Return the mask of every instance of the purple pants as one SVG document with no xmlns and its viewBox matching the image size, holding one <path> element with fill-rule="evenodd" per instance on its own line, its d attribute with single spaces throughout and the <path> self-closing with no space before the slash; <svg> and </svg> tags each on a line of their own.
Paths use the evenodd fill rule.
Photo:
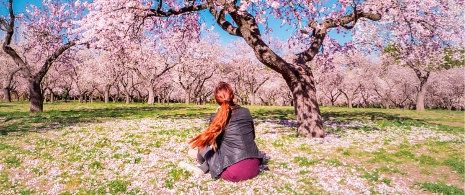
<svg viewBox="0 0 465 195">
<path fill-rule="evenodd" d="M 250 158 L 252 159 L 246 159 L 232 165 L 227 168 L 222 172 L 221 177 L 222 179 L 234 182 L 238 182 L 244 180 L 250 179 L 256 177 L 259 173 L 259 171 L 260 159 L 254 158 Z"/>
</svg>

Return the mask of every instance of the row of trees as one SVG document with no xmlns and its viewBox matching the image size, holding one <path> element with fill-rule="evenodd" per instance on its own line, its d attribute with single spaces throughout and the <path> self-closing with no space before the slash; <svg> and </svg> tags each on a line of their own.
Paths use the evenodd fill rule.
<svg viewBox="0 0 465 195">
<path fill-rule="evenodd" d="M 123 58 L 127 61 L 131 61 L 131 56 L 143 55 L 143 61 L 135 60 L 127 64 L 116 63 L 114 57 L 90 49 L 79 51 L 71 64 L 57 63 L 44 78 L 40 86 L 44 101 L 52 102 L 56 99 L 75 99 L 82 103 L 97 101 L 107 102 L 111 101 L 142 102 L 150 104 L 176 102 L 202 104 L 213 101 L 212 96 L 214 87 L 218 81 L 227 81 L 233 85 L 237 101 L 242 104 L 275 105 L 292 105 L 292 96 L 284 81 L 280 76 L 258 62 L 244 42 L 238 41 L 226 48 L 211 40 L 201 40 L 201 43 L 194 44 L 179 56 L 180 60 L 175 62 L 167 62 L 167 57 L 153 54 L 152 47 L 142 47 L 140 51 L 126 51 L 132 54 Z M 332 106 L 394 108 L 413 109 L 417 107 L 418 90 L 421 84 L 416 78 L 415 72 L 407 67 L 395 64 L 390 65 L 376 57 L 355 53 L 350 55 L 333 56 L 332 67 L 312 65 L 316 75 L 317 98 L 320 105 Z M 433 72 L 425 86 L 425 106 L 431 108 L 463 110 L 464 97 L 464 67 L 452 67 L 439 71 Z M 1 69 L 2 87 L 1 97 L 5 101 L 28 99 L 27 81 L 4 52 L 0 52 L 2 67 L 11 67 Z M 196 45 L 206 45 L 200 49 L 195 49 L 198 54 L 195 59 L 185 57 L 194 55 L 189 50 L 193 51 Z"/>
<path fill-rule="evenodd" d="M 464 3 L 460 1 L 436 0 L 383 1 L 369 0 L 353 1 L 339 0 L 333 3 L 322 1 L 279 0 L 269 1 L 164 0 L 152 1 L 129 0 L 59 1 L 43 1 L 41 6 L 30 5 L 23 14 L 14 14 L 13 0 L 8 0 L 5 7 L 8 14 L 0 18 L 0 30 L 5 32 L 2 48 L 12 61 L 5 71 L 5 97 L 14 84 L 8 75 L 18 75 L 26 80 L 32 113 L 43 111 L 44 92 L 53 94 L 58 85 L 64 90 L 81 98 L 103 94 L 104 102 L 123 96 L 127 103 L 136 97 L 147 97 L 147 102 L 153 103 L 156 96 L 166 100 L 172 99 L 178 91 L 183 91 L 185 102 L 195 101 L 202 102 L 208 100 L 212 80 L 226 78 L 239 85 L 249 85 L 247 89 L 236 86 L 240 101 L 256 102 L 263 97 L 258 94 L 267 87 L 280 84 L 273 74 L 279 74 L 289 90 L 289 94 L 279 96 L 284 103 L 287 96 L 293 98 L 285 103 L 294 105 L 298 126 L 298 132 L 308 137 L 324 137 L 323 125 L 317 101 L 323 102 L 325 77 L 326 73 L 340 75 L 353 83 L 345 87 L 338 86 L 330 102 L 340 104 L 337 93 L 345 97 L 348 107 L 355 103 L 366 106 L 379 104 L 372 94 L 379 94 L 383 106 L 398 106 L 415 101 L 416 109 L 423 110 L 428 81 L 436 71 L 447 71 L 446 59 L 456 64 L 463 65 L 464 33 Z M 362 71 L 375 71 L 364 67 L 362 62 L 368 60 L 355 57 L 366 56 L 371 53 L 381 60 L 368 64 L 395 65 L 406 74 L 412 70 L 419 80 L 410 83 L 417 90 L 406 100 L 393 100 L 394 93 L 385 94 L 376 87 L 356 83 Z M 200 11 L 207 11 L 221 29 L 244 41 L 251 51 L 241 53 L 238 45 L 231 45 L 237 54 L 232 57 L 224 57 L 225 45 L 218 45 L 216 37 L 205 33 L 208 29 L 202 20 Z M 245 79 L 243 72 L 254 72 L 242 66 L 242 57 L 253 52 L 255 60 L 266 66 L 269 73 L 258 79 L 257 74 L 251 79 Z M 294 34 L 281 47 L 273 42 L 268 33 L 274 31 L 268 24 L 278 21 Z M 355 39 L 342 45 L 330 36 L 331 32 L 340 33 L 351 33 Z M 371 72 L 374 84 L 378 73 Z M 92 75 L 92 83 L 87 75 Z M 275 91 L 279 87 L 269 87 Z M 269 96 L 271 92 L 262 93 Z"/>
</svg>

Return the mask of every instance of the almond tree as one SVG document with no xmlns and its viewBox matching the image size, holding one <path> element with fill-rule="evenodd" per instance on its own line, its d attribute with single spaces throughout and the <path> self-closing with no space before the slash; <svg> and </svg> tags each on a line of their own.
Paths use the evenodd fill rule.
<svg viewBox="0 0 465 195">
<path fill-rule="evenodd" d="M 50 103 L 53 103 L 54 101 L 55 92 L 57 92 L 59 87 L 68 82 L 65 81 L 70 79 L 68 76 L 72 70 L 70 66 L 68 65 L 62 64 L 58 61 L 57 61 L 44 77 L 41 83 L 41 89 L 42 93 L 44 96 L 44 102 L 48 101 L 47 100 L 46 94 L 47 96 L 48 94 Z"/>
<path fill-rule="evenodd" d="M 183 58 L 180 65 L 173 69 L 176 75 L 174 79 L 179 85 L 184 92 L 185 96 L 185 103 L 190 104 L 192 98 L 197 97 L 202 91 L 207 81 L 210 80 L 215 73 L 218 74 L 219 70 L 217 67 L 222 65 L 218 58 L 221 56 L 221 51 L 223 51 L 215 40 L 202 40 L 197 43 L 193 42 L 189 43 L 184 51 Z"/>
<path fill-rule="evenodd" d="M 465 43 L 463 37 L 465 30 L 463 26 L 465 22 L 465 17 L 464 13 L 465 5 L 463 1 L 431 0 L 410 0 L 406 1 L 394 1 L 389 10 L 382 21 L 375 23 L 365 22 L 360 25 L 356 35 L 358 42 L 366 48 L 375 49 L 382 51 L 384 56 L 396 59 L 395 63 L 408 67 L 414 71 L 418 80 L 416 86 L 416 110 L 424 110 L 425 95 L 427 83 L 431 73 L 451 66 L 445 60 L 448 55 L 454 60 L 462 61 L 464 57 L 463 52 L 458 52 L 465 48 Z"/>
<path fill-rule="evenodd" d="M 318 67 L 316 71 L 318 72 L 317 76 L 315 76 L 318 90 L 324 97 L 330 101 L 332 107 L 333 106 L 334 106 L 336 102 L 342 93 L 339 89 L 344 77 L 343 73 L 339 71 L 341 69 L 331 68 Z"/>
<path fill-rule="evenodd" d="M 230 53 L 231 62 L 227 64 L 231 67 L 227 68 L 230 72 L 228 75 L 229 80 L 234 86 L 234 90 L 238 98 L 244 103 L 249 103 L 252 105 L 256 104 L 256 95 L 258 91 L 270 78 L 269 69 L 267 71 L 265 68 L 253 55 L 253 51 L 245 42 L 241 40 L 242 41 L 235 41 L 232 46 L 231 50 L 235 50 L 235 52 Z"/>
<path fill-rule="evenodd" d="M 67 76 L 62 76 L 70 78 L 70 82 L 72 86 L 70 93 L 78 97 L 80 103 L 84 102 L 87 96 L 94 96 L 94 91 L 98 91 L 100 77 L 104 75 L 103 72 L 99 72 L 98 66 L 101 64 L 101 59 L 99 55 L 95 50 L 88 49 L 86 50 L 82 50 L 77 52 L 74 60 L 70 64 L 71 68 Z M 94 98 L 90 97 L 90 102 Z"/>
<path fill-rule="evenodd" d="M 431 84 L 427 88 L 428 96 L 426 104 L 431 107 L 440 108 L 444 108 L 450 110 L 454 108 L 457 110 L 462 110 L 464 106 L 463 103 L 465 99 L 464 97 L 465 83 L 464 84 L 465 77 L 464 73 L 465 71 L 465 67 L 458 67 L 436 72 L 431 75 Z"/>
<path fill-rule="evenodd" d="M 21 67 L 16 66 L 13 60 L 7 56 L 7 54 L 1 51 L 0 52 L 0 70 L 1 78 L 0 76 L 1 83 L 0 83 L 2 94 L 3 92 L 4 101 L 9 102 L 11 102 L 11 92 L 14 87 L 15 81 L 15 76 L 17 77 L 19 72 L 21 69 Z"/>
<path fill-rule="evenodd" d="M 148 104 L 155 104 L 155 89 L 156 81 L 163 75 L 180 63 L 185 45 L 176 43 L 176 41 L 182 42 L 183 33 L 177 34 L 177 38 L 156 40 L 152 38 L 143 38 L 144 40 L 137 49 L 133 49 L 131 53 L 132 62 L 126 66 L 131 70 L 133 70 L 141 81 L 148 92 Z"/>
<path fill-rule="evenodd" d="M 43 96 L 40 85 L 44 77 L 55 61 L 67 59 L 61 55 L 68 53 L 66 51 L 77 43 L 78 37 L 75 30 L 76 27 L 73 22 L 81 17 L 85 8 L 79 2 L 61 3 L 58 1 L 42 1 L 42 9 L 33 5 L 27 7 L 26 12 L 22 17 L 21 25 L 22 31 L 21 36 L 28 41 L 21 45 L 21 50 L 28 52 L 29 59 L 25 55 L 21 56 L 17 49 L 13 48 L 12 41 L 15 34 L 16 16 L 13 10 L 13 0 L 8 0 L 8 17 L 0 17 L 0 29 L 6 32 L 2 48 L 14 61 L 21 69 L 21 75 L 28 79 L 29 97 L 31 103 L 30 112 L 35 113 L 43 111 Z"/>
<path fill-rule="evenodd" d="M 325 39 L 329 39 L 328 32 L 334 29 L 352 29 L 359 19 L 364 18 L 372 20 L 378 20 L 382 17 L 378 12 L 379 8 L 384 10 L 385 6 L 379 1 L 354 1 L 338 0 L 334 6 L 321 0 L 311 1 L 294 0 L 290 1 L 217 1 L 211 0 L 189 1 L 160 0 L 156 2 L 151 1 L 117 0 L 109 2 L 105 0 L 95 0 L 86 19 L 87 23 L 94 22 L 98 24 L 93 26 L 88 25 L 84 27 L 89 35 L 104 37 L 104 32 L 113 25 L 118 24 L 129 25 L 128 20 L 133 23 L 127 29 L 131 31 L 138 28 L 144 21 L 151 19 L 161 27 L 167 27 L 171 25 L 188 25 L 195 29 L 200 29 L 199 18 L 199 11 L 206 10 L 213 16 L 220 27 L 230 34 L 242 38 L 252 48 L 258 60 L 271 69 L 281 74 L 293 95 L 293 103 L 299 127 L 298 132 L 309 137 L 324 137 L 323 124 L 316 98 L 315 82 L 310 68 L 306 63 L 313 60 L 323 47 Z M 263 33 L 259 27 L 259 22 L 265 25 L 264 31 L 270 33 L 271 29 L 266 25 L 268 20 L 272 15 L 288 25 L 295 27 L 294 42 L 299 42 L 305 47 L 288 59 L 273 51 L 263 38 Z M 327 49 L 339 49 L 339 47 L 331 48 Z"/>
</svg>

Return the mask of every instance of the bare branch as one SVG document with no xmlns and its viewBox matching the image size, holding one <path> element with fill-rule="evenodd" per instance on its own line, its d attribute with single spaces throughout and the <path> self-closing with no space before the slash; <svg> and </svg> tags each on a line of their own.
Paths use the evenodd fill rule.
<svg viewBox="0 0 465 195">
<path fill-rule="evenodd" d="M 5 31 L 8 29 L 6 28 L 8 25 L 6 21 L 2 18 L 0 18 L 0 30 Z"/>
<path fill-rule="evenodd" d="M 192 12 L 204 10 L 210 7 L 206 4 L 202 4 L 202 5 L 184 7 L 178 10 L 171 9 L 165 12 L 160 10 L 162 9 L 159 7 L 156 9 L 151 9 L 149 10 L 153 13 L 146 16 L 153 17 L 168 17 L 174 15 L 179 15 Z"/>
<path fill-rule="evenodd" d="M 373 14 L 375 13 L 370 13 L 364 12 L 360 10 L 356 10 L 352 14 L 344 16 L 338 19 L 327 19 L 322 22 L 321 25 L 323 25 L 326 29 L 333 28 L 340 26 L 345 28 L 348 29 L 352 29 L 355 25 L 358 19 L 362 18 L 366 18 L 371 20 L 373 21 L 377 21 L 381 19 L 381 15 L 379 13 Z M 350 26 L 347 26 L 352 22 L 354 23 Z"/>
<path fill-rule="evenodd" d="M 299 63 L 303 63 L 311 61 L 319 51 L 322 45 L 328 29 L 338 27 L 343 27 L 347 29 L 352 29 L 360 18 L 366 18 L 375 21 L 381 20 L 381 14 L 375 13 L 377 14 L 364 12 L 360 10 L 357 10 L 352 13 L 348 15 L 342 17 L 338 19 L 326 19 L 320 23 L 314 22 L 309 22 L 308 26 L 314 29 L 312 35 L 314 38 L 312 43 L 309 48 L 305 51 L 296 55 Z M 354 23 L 349 26 L 352 21 Z M 301 31 L 304 32 L 306 31 Z"/>
</svg>

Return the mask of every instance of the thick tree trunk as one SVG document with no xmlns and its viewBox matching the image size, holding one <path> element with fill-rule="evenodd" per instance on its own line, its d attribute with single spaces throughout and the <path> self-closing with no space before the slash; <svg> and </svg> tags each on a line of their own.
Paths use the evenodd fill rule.
<svg viewBox="0 0 465 195">
<path fill-rule="evenodd" d="M 40 85 L 40 83 L 33 79 L 29 79 L 28 84 L 30 95 L 29 93 L 29 98 L 31 105 L 30 109 L 30 113 L 38 113 L 43 111 L 43 97 Z"/>
<path fill-rule="evenodd" d="M 147 89 L 149 93 L 148 101 L 148 105 L 149 104 L 153 105 L 155 102 L 155 96 L 153 87 L 150 85 L 149 86 Z"/>
<path fill-rule="evenodd" d="M 11 91 L 9 87 L 6 87 L 2 89 L 3 91 L 4 97 L 4 101 L 9 102 L 11 102 Z"/>
<path fill-rule="evenodd" d="M 323 138 L 325 135 L 323 128 L 323 122 L 317 101 L 316 92 L 315 82 L 312 73 L 308 67 L 299 67 L 294 76 L 297 77 L 297 80 L 293 82 L 288 82 L 290 88 L 293 95 L 293 103 L 297 120 L 298 126 L 297 132 L 307 137 L 319 138 Z"/>
</svg>

